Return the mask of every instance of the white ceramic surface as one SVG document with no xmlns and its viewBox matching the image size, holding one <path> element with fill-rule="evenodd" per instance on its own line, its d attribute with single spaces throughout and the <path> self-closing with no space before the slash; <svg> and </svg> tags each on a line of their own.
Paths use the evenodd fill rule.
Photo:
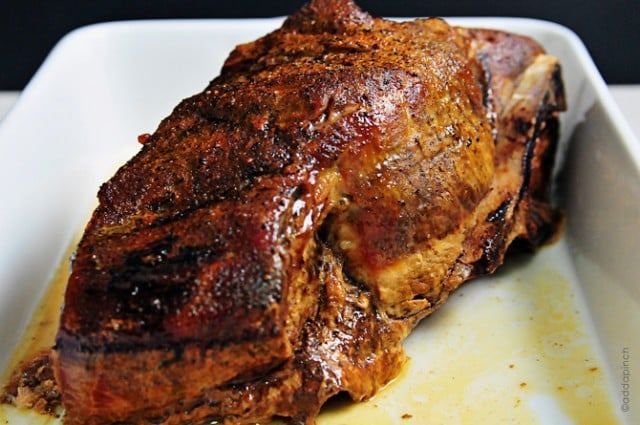
<svg viewBox="0 0 640 425">
<path fill-rule="evenodd" d="M 113 171 L 139 148 L 136 135 L 151 131 L 179 100 L 201 90 L 218 72 L 226 55 L 237 43 L 249 41 L 278 26 L 282 19 L 232 21 L 164 21 L 130 22 L 95 25 L 71 33 L 57 45 L 0 126 L 0 370 L 6 364 L 57 265 L 74 236 L 79 233 L 94 204 L 97 188 Z M 562 165 L 559 169 L 558 200 L 568 210 L 565 237 L 532 261 L 512 264 L 496 276 L 466 285 L 442 312 L 424 322 L 407 343 L 412 365 L 443 364 L 436 370 L 424 371 L 428 376 L 449 367 L 453 381 L 465 374 L 455 372 L 455 367 L 478 364 L 477 355 L 498 359 L 498 355 L 465 350 L 471 334 L 510 340 L 525 327 L 531 338 L 520 343 L 530 351 L 544 336 L 518 319 L 524 310 L 533 318 L 545 305 L 535 303 L 541 293 L 532 294 L 518 285 L 524 281 L 538 282 L 554 275 L 569 288 L 564 292 L 580 323 L 575 334 L 595 353 L 588 358 L 602 374 L 614 414 L 622 424 L 640 423 L 640 389 L 633 390 L 625 400 L 623 352 L 640 357 L 640 304 L 638 227 L 640 214 L 640 149 L 579 38 L 565 28 L 545 22 L 518 19 L 467 18 L 449 20 L 464 26 L 500 28 L 533 36 L 562 61 L 570 110 L 562 116 Z M 488 424 L 516 418 L 498 403 L 492 417 L 486 410 L 491 403 L 511 397 L 509 381 L 496 381 L 497 374 L 483 375 L 484 383 L 475 378 L 460 389 L 466 395 L 450 407 L 449 423 L 464 423 L 462 410 L 479 419 L 485 411 Z M 413 404 L 406 404 L 403 397 L 393 397 L 394 386 L 373 400 L 387 423 L 425 423 L 423 405 L 436 412 L 438 405 L 429 405 L 429 392 L 422 395 L 415 371 L 398 378 L 412 389 Z M 536 423 L 579 423 L 547 387 L 551 376 L 510 404 L 523 404 Z M 553 372 L 542 352 L 523 359 L 531 379 Z M 473 327 L 489 313 L 496 326 L 482 331 Z M 447 364 L 438 355 L 453 352 L 459 364 Z M 580 386 L 575 396 L 588 399 L 589 392 Z M 429 349 L 446 339 L 452 346 Z M 500 299 L 487 313 L 480 307 Z M 553 367 L 568 370 L 570 364 L 555 363 Z M 481 400 L 478 396 L 489 392 L 493 398 Z M 483 369 L 503 366 L 490 363 Z M 333 423 L 329 417 L 319 423 Z"/>
</svg>

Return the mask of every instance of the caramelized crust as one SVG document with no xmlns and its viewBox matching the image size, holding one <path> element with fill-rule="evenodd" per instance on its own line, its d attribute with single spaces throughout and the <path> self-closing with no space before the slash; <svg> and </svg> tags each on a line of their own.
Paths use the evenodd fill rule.
<svg viewBox="0 0 640 425">
<path fill-rule="evenodd" d="M 494 271 L 515 239 L 535 248 L 553 232 L 554 214 L 548 202 L 548 186 L 557 134 L 557 112 L 565 107 L 558 63 L 530 39 L 494 31 L 454 28 L 438 18 L 401 23 L 372 18 L 348 0 L 313 0 L 271 34 L 233 50 L 218 77 L 201 93 L 182 101 L 145 142 L 140 152 L 99 189 L 99 202 L 75 254 L 54 352 L 56 373 L 66 410 L 65 424 L 254 423 L 282 415 L 297 424 L 311 424 L 325 400 L 344 390 L 358 401 L 369 397 L 397 374 L 404 361 L 403 340 L 415 324 L 438 307 L 463 280 Z"/>
</svg>

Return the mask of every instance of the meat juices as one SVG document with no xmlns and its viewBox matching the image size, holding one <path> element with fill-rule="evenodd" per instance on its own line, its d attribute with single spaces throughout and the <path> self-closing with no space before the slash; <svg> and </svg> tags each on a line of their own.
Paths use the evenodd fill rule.
<svg viewBox="0 0 640 425">
<path fill-rule="evenodd" d="M 400 23 L 373 18 L 348 0 L 312 0 L 276 31 L 232 51 L 221 72 L 203 92 L 181 102 L 144 143 L 140 151 L 99 189 L 99 204 L 87 226 L 73 262 L 53 358 L 66 412 L 65 424 L 254 423 L 282 416 L 294 424 L 313 424 L 321 406 L 329 397 L 345 391 L 355 400 L 367 399 L 398 374 L 405 360 L 402 342 L 414 326 L 445 301 L 449 293 L 464 281 L 496 270 L 510 246 L 535 248 L 555 232 L 556 215 L 549 203 L 549 183 L 558 131 L 558 112 L 565 108 L 559 63 L 529 38 L 496 31 L 452 27 L 439 18 Z"/>
</svg>

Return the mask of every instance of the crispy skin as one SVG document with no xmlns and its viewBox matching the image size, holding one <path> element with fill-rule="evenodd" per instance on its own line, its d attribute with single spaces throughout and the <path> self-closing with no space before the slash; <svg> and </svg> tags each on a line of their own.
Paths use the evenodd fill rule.
<svg viewBox="0 0 640 425">
<path fill-rule="evenodd" d="M 356 400 L 368 398 L 397 374 L 404 361 L 402 341 L 416 323 L 444 302 L 450 292 L 466 279 L 495 270 L 514 241 L 535 248 L 554 230 L 554 214 L 548 202 L 548 186 L 558 128 L 557 112 L 565 107 L 558 63 L 530 39 L 493 31 L 452 28 L 439 18 L 400 23 L 371 18 L 348 0 L 314 0 L 286 21 L 281 29 L 233 51 L 219 75 L 203 92 L 183 101 L 144 144 L 143 149 L 100 188 L 98 204 L 74 258 L 54 353 L 56 377 L 62 389 L 67 424 L 151 423 L 176 424 L 223 420 L 227 423 L 252 423 L 280 416 L 301 424 L 311 424 L 326 399 L 345 390 Z"/>
</svg>

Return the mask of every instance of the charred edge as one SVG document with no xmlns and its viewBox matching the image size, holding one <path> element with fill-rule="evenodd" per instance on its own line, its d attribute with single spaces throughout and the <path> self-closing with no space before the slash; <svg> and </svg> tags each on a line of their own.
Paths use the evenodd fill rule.
<svg viewBox="0 0 640 425">
<path fill-rule="evenodd" d="M 151 223 L 145 225 L 144 229 L 151 229 L 178 222 L 187 218 L 191 215 L 196 213 L 204 209 L 210 209 L 223 202 L 230 200 L 237 200 L 237 194 L 244 191 L 253 185 L 255 181 L 261 177 L 267 176 L 278 173 L 274 172 L 267 172 L 262 174 L 258 173 L 252 174 L 247 170 L 243 170 L 246 173 L 236 186 L 230 188 L 224 191 L 217 192 L 215 197 L 211 199 L 199 200 L 194 200 L 193 205 L 184 208 L 172 214 L 155 218 Z"/>
<path fill-rule="evenodd" d="M 198 209 L 202 206 L 197 204 L 194 209 L 190 210 L 182 210 L 172 215 L 168 216 L 160 217 L 151 222 L 148 228 L 160 227 L 164 225 L 179 221 L 185 218 L 189 213 Z"/>
<path fill-rule="evenodd" d="M 178 239 L 176 236 L 168 235 L 144 249 L 132 252 L 125 261 L 126 266 L 135 267 L 135 268 L 145 266 L 153 267 L 167 260 L 168 256 L 172 249 L 174 244 Z"/>
<path fill-rule="evenodd" d="M 540 137 L 545 137 L 548 143 L 548 145 L 544 152 L 541 153 L 540 160 L 540 172 L 543 173 L 541 184 L 537 187 L 533 189 L 532 195 L 536 198 L 542 201 L 546 201 L 550 198 L 552 172 L 554 167 L 560 130 L 560 123 L 557 116 L 552 116 L 546 121 L 546 125 Z"/>
<path fill-rule="evenodd" d="M 500 204 L 498 208 L 488 214 L 485 220 L 490 223 L 504 223 L 507 212 L 511 204 L 511 199 L 507 199 Z"/>
<path fill-rule="evenodd" d="M 483 104 L 487 110 L 492 110 L 491 103 L 492 105 L 492 95 L 491 86 L 492 74 L 490 69 L 489 62 L 491 58 L 487 53 L 483 52 L 479 52 L 477 55 L 477 60 L 481 66 L 483 73 L 482 77 L 479 82 L 482 88 Z"/>
<path fill-rule="evenodd" d="M 499 265 L 505 249 L 506 237 L 511 230 L 512 222 L 505 219 L 512 202 L 510 198 L 500 204 L 496 209 L 488 214 L 485 221 L 493 225 L 488 229 L 490 233 L 484 243 L 482 254 L 479 260 L 474 263 L 472 274 L 477 275 L 489 274 L 495 271 Z"/>
<path fill-rule="evenodd" d="M 505 236 L 504 228 L 507 224 L 506 216 L 511 205 L 511 199 L 506 199 L 494 210 L 487 215 L 485 221 L 493 225 L 490 229 L 495 232 L 490 235 L 484 243 L 482 255 L 480 259 L 474 264 L 473 274 L 484 274 L 491 273 L 496 269 L 499 264 L 501 255 L 504 249 L 505 241 Z"/>
<path fill-rule="evenodd" d="M 540 122 L 540 108 L 534 119 L 534 129 L 532 137 L 528 140 L 527 140 L 521 163 L 522 173 L 522 183 L 518 195 L 518 201 L 523 199 L 529 188 L 531 176 L 531 168 L 536 142 L 539 136 Z"/>
<path fill-rule="evenodd" d="M 213 247 L 189 247 L 181 250 L 177 255 L 169 257 L 171 251 L 173 247 L 169 241 L 162 241 L 149 248 L 130 253 L 126 258 L 122 267 L 110 271 L 111 279 L 107 287 L 107 291 L 131 291 L 137 286 L 146 293 L 164 292 L 169 287 L 176 287 L 189 282 L 193 277 L 189 271 L 187 265 L 198 261 L 215 259 L 221 257 L 222 253 Z M 175 275 L 175 279 L 168 278 L 170 274 Z"/>
<path fill-rule="evenodd" d="M 166 367 L 180 360 L 177 356 L 182 356 L 189 347 L 196 347 L 200 352 L 202 356 L 209 350 L 227 347 L 233 345 L 241 345 L 255 342 L 256 340 L 278 335 L 279 330 L 273 325 L 268 332 L 258 335 L 248 332 L 229 339 L 213 339 L 205 341 L 195 338 L 187 338 L 178 340 L 169 338 L 157 338 L 153 341 L 144 341 L 134 340 L 117 343 L 112 342 L 102 343 L 82 343 L 73 337 L 58 336 L 53 347 L 54 351 L 94 355 L 122 354 L 124 353 L 139 354 L 146 351 L 162 351 L 166 353 L 174 353 L 173 358 L 165 359 L 161 364 Z"/>
<path fill-rule="evenodd" d="M 508 233 L 501 229 L 487 238 L 484 244 L 482 256 L 473 266 L 473 274 L 478 275 L 489 274 L 495 271 L 500 262 L 501 255 L 504 250 L 505 240 L 505 234 Z"/>
<path fill-rule="evenodd" d="M 558 223 L 562 218 L 562 214 L 554 211 L 550 213 L 553 218 L 550 223 L 543 215 L 542 217 L 534 207 L 528 211 L 532 220 L 527 224 L 527 233 L 526 237 L 521 237 L 515 238 L 507 250 L 506 256 L 522 252 L 527 253 L 534 253 L 538 247 L 553 239 L 561 227 Z"/>
<path fill-rule="evenodd" d="M 529 239 L 530 246 L 529 250 L 532 251 L 537 247 L 542 245 L 552 240 L 556 237 L 561 230 L 563 225 L 564 215 L 562 211 L 551 209 L 541 212 L 539 208 L 532 208 L 530 213 L 532 217 L 531 221 L 528 225 L 528 232 L 530 236 Z"/>
<path fill-rule="evenodd" d="M 168 415 L 166 416 L 160 416 L 156 417 L 148 418 L 146 420 L 149 424 L 156 425 L 160 425 L 166 422 L 166 421 L 169 417 Z"/>
<path fill-rule="evenodd" d="M 552 73 L 551 77 L 552 85 L 554 88 L 554 98 L 557 103 L 556 110 L 566 110 L 567 106 L 566 101 L 564 90 L 564 84 L 563 84 L 561 67 L 558 65 L 556 65 Z"/>
<path fill-rule="evenodd" d="M 549 117 L 556 109 L 555 105 L 551 105 L 549 101 L 550 97 L 550 93 L 548 91 L 544 96 L 542 101 L 539 106 L 533 121 L 533 135 L 527 140 L 521 163 L 523 180 L 518 195 L 518 203 L 527 194 L 531 182 L 532 168 L 532 162 L 534 158 L 535 149 L 540 137 L 543 126 Z"/>
</svg>

